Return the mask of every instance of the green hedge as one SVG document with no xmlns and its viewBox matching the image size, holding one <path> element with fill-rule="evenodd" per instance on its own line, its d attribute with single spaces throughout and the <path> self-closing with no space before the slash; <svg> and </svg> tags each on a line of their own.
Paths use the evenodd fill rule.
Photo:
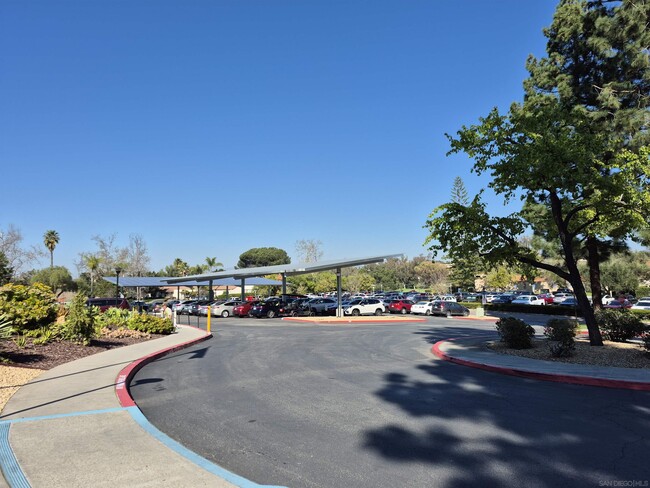
<svg viewBox="0 0 650 488">
<path fill-rule="evenodd" d="M 540 306 L 536 305 L 516 304 L 487 304 L 485 307 L 486 310 L 520 313 L 543 314 L 547 315 L 570 316 L 582 316 L 581 310 L 570 307 L 565 307 L 557 305 L 544 305 Z"/>
</svg>

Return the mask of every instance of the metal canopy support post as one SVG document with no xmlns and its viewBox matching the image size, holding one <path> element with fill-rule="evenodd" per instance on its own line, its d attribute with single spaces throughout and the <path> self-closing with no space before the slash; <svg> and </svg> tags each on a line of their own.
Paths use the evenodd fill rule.
<svg viewBox="0 0 650 488">
<path fill-rule="evenodd" d="M 337 317 L 341 317 L 343 316 L 342 309 L 342 297 L 341 274 L 341 268 L 337 268 L 336 270 L 337 288 Z"/>
<path fill-rule="evenodd" d="M 282 294 L 285 295 L 286 293 L 286 273 L 282 273 L 281 278 L 282 276 Z"/>
<path fill-rule="evenodd" d="M 180 286 L 177 286 L 177 292 L 176 299 L 179 300 L 180 300 Z"/>
<path fill-rule="evenodd" d="M 208 299 L 211 303 L 214 299 L 214 293 L 213 286 L 213 282 L 211 279 L 209 282 L 209 286 Z"/>
<path fill-rule="evenodd" d="M 245 278 L 241 278 L 241 301 L 244 302 L 245 300 Z"/>
</svg>

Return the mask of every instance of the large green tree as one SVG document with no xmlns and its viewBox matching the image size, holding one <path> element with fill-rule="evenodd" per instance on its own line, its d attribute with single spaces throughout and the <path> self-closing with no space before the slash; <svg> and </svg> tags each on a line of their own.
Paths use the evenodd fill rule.
<svg viewBox="0 0 650 488">
<path fill-rule="evenodd" d="M 30 277 L 30 284 L 42 283 L 50 287 L 57 295 L 65 291 L 76 291 L 77 286 L 68 269 L 62 266 L 56 266 L 35 271 Z"/>
<path fill-rule="evenodd" d="M 246 268 L 289 264 L 291 261 L 286 251 L 273 247 L 263 247 L 259 248 L 253 248 L 241 254 L 236 268 Z"/>
<path fill-rule="evenodd" d="M 431 229 L 429 241 L 436 252 L 457 248 L 452 254 L 475 252 L 491 263 L 516 261 L 552 272 L 570 283 L 584 312 L 592 345 L 603 345 L 577 264 L 582 245 L 588 249 L 590 266 L 597 265 L 598 240 L 611 235 L 621 239 L 646 223 L 645 216 L 650 214 L 650 167 L 647 148 L 643 146 L 647 139 L 649 65 L 647 21 L 649 2 L 621 2 L 563 0 L 558 7 L 551 27 L 546 30 L 548 57 L 541 60 L 530 58 L 527 67 L 531 75 L 525 84 L 524 102 L 513 104 L 505 116 L 495 109 L 477 125 L 462 128 L 455 137 L 450 137 L 453 152 L 465 152 L 475 160 L 474 169 L 478 174 L 489 173 L 492 179 L 489 186 L 507 201 L 519 196 L 529 205 L 541 205 L 545 207 L 563 258 L 560 266 L 544 262 L 540 255 L 519 243 L 519 238 L 531 223 L 521 211 L 502 218 L 488 215 L 479 194 L 468 207 L 454 202 L 435 209 L 426 225 Z"/>
</svg>

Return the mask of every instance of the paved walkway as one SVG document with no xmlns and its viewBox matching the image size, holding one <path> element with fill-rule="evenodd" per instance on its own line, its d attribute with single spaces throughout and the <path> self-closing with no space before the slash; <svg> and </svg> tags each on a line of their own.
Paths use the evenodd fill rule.
<svg viewBox="0 0 650 488">
<path fill-rule="evenodd" d="M 650 391 L 650 370 L 634 368 L 620 368 L 567 363 L 561 362 L 537 360 L 493 352 L 484 345 L 487 340 L 495 340 L 495 335 L 479 337 L 451 339 L 438 342 L 432 348 L 432 352 L 437 356 L 455 363 L 490 371 L 517 376 L 557 382 L 616 388 Z"/>
<path fill-rule="evenodd" d="M 108 351 L 71 362 L 45 372 L 19 390 L 9 401 L 0 415 L 0 466 L 5 479 L 0 478 L 0 486 L 15 488 L 132 487 L 203 487 L 218 488 L 237 487 L 250 488 L 259 486 L 203 459 L 180 445 L 152 426 L 130 400 L 125 386 L 138 368 L 138 360 L 145 358 L 140 364 L 160 356 L 164 350 L 174 350 L 212 337 L 203 330 L 181 326 L 175 334 L 159 339 Z"/>
</svg>

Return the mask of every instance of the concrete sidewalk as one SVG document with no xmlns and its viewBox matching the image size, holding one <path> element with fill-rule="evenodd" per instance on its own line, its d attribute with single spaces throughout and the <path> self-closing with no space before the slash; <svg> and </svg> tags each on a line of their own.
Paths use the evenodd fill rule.
<svg viewBox="0 0 650 488">
<path fill-rule="evenodd" d="M 451 339 L 441 341 L 433 345 L 432 352 L 440 358 L 459 364 L 489 371 L 516 376 L 556 382 L 594 386 L 650 391 L 650 373 L 649 369 L 607 367 L 530 359 L 511 355 L 500 354 L 489 349 L 485 345 L 486 341 L 498 339 L 496 335 L 479 337 Z"/>
<path fill-rule="evenodd" d="M 124 398 L 129 397 L 123 383 L 128 380 L 126 371 L 135 373 L 133 362 L 145 358 L 144 362 L 155 359 L 155 354 L 168 349 L 174 350 L 210 338 L 206 332 L 195 328 L 180 326 L 176 333 L 166 337 L 108 351 L 71 362 L 45 372 L 19 390 L 9 401 L 0 415 L 0 466 L 5 479 L 0 478 L 0 485 L 13 488 L 128 487 L 254 487 L 261 486 L 225 470 L 188 450 L 153 427 L 135 406 L 125 406 Z"/>
</svg>

